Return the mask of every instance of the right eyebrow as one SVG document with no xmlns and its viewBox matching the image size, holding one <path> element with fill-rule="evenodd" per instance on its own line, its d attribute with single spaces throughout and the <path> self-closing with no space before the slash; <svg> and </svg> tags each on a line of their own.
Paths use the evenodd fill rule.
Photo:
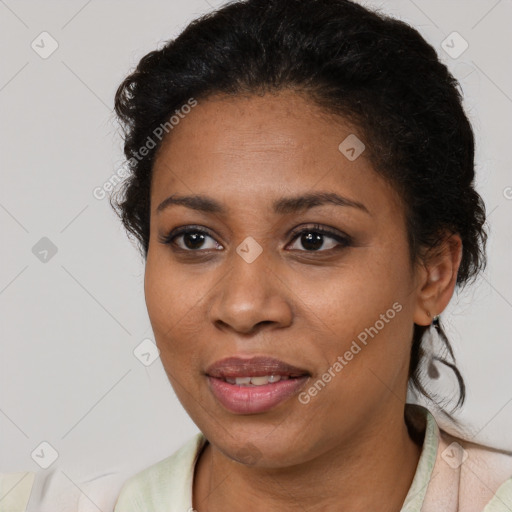
<svg viewBox="0 0 512 512">
<path fill-rule="evenodd" d="M 218 202 L 212 198 L 203 195 L 177 196 L 176 194 L 167 198 L 159 204 L 156 211 L 159 213 L 165 209 L 173 205 L 180 205 L 192 209 L 208 213 L 217 213 L 221 214 L 226 213 L 226 209 Z"/>
</svg>

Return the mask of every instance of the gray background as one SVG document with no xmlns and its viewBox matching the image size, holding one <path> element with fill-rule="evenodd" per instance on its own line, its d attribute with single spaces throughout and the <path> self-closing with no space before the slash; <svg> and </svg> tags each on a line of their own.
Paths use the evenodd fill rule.
<svg viewBox="0 0 512 512">
<path fill-rule="evenodd" d="M 108 491 L 113 501 L 122 479 L 172 453 L 198 430 L 176 400 L 159 359 L 147 367 L 132 352 L 145 338 L 153 339 L 143 297 L 143 260 L 126 237 L 106 198 L 98 201 L 92 194 L 123 164 L 120 136 L 111 111 L 117 85 L 144 54 L 180 32 L 192 18 L 224 3 L 211 0 L 133 1 L 44 1 L 0 0 L 0 173 L 0 219 L 2 243 L 0 273 L 1 356 L 0 363 L 0 471 L 48 473 L 84 493 L 86 479 L 107 473 L 119 475 Z M 465 107 L 476 132 L 478 189 L 487 204 L 490 225 L 489 266 L 478 282 L 454 299 L 443 316 L 468 388 L 467 404 L 458 416 L 476 441 L 512 449 L 512 377 L 511 373 L 512 255 L 512 160 L 509 152 L 512 129 L 512 74 L 510 68 L 512 1 L 394 0 L 365 2 L 414 25 L 435 48 L 461 84 L 465 97 Z M 40 468 L 30 455 L 45 440 L 58 451 L 58 458 L 48 471 Z M 452 59 L 440 45 L 455 30 L 470 44 L 461 56 Z M 34 40 L 39 52 L 49 51 L 52 41 L 40 33 L 47 31 L 59 46 L 46 60 L 30 46 Z M 58 249 L 55 255 L 37 252 L 47 248 L 46 236 Z"/>
</svg>

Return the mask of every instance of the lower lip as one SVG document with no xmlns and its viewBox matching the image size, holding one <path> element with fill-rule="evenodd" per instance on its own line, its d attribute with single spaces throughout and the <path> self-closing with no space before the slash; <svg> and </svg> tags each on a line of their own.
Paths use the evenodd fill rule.
<svg viewBox="0 0 512 512">
<path fill-rule="evenodd" d="M 238 414 L 252 414 L 265 412 L 275 407 L 292 396 L 298 393 L 308 379 L 307 376 L 280 381 L 275 383 L 258 386 L 242 385 L 231 384 L 223 380 L 208 376 L 210 388 L 217 399 L 223 406 L 231 412 Z"/>
</svg>

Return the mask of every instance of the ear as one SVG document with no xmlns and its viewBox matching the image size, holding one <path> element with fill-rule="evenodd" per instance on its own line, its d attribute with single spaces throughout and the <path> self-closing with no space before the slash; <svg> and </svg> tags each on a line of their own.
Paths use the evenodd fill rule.
<svg viewBox="0 0 512 512">
<path fill-rule="evenodd" d="M 462 257 L 462 241 L 458 234 L 446 233 L 441 244 L 425 256 L 425 260 L 422 265 L 418 267 L 416 292 L 417 298 L 414 316 L 414 322 L 419 325 L 430 325 L 434 316 L 440 314 L 447 306 L 453 294 L 456 284 L 458 271 Z"/>
</svg>

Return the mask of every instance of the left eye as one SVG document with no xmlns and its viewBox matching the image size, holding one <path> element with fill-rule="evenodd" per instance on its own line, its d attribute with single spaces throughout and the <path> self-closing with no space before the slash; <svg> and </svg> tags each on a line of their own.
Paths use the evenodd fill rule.
<svg viewBox="0 0 512 512">
<path fill-rule="evenodd" d="M 346 247 L 351 243 L 348 237 L 320 227 L 316 227 L 314 228 L 304 229 L 294 235 L 293 240 L 300 243 L 307 251 L 305 252 L 321 252 L 332 249 L 338 246 Z M 327 238 L 331 241 L 326 244 L 325 241 Z"/>
</svg>

